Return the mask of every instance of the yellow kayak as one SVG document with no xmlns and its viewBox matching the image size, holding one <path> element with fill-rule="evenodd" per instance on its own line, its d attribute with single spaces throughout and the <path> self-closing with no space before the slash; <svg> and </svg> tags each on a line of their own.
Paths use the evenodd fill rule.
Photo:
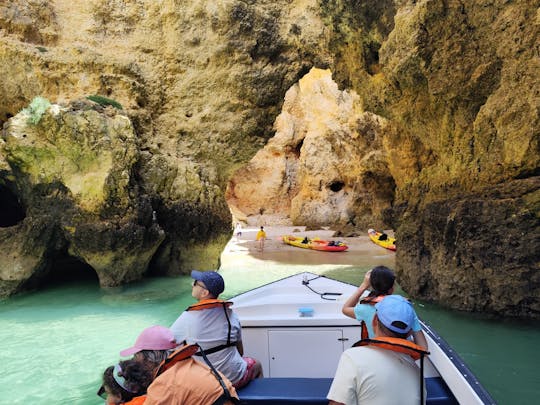
<svg viewBox="0 0 540 405">
<path fill-rule="evenodd" d="M 310 239 L 307 237 L 297 237 L 289 235 L 284 235 L 286 236 L 282 236 L 282 241 L 287 244 L 297 247 L 302 248 L 316 250 L 334 252 L 338 252 L 347 250 L 348 246 L 342 242 L 338 241 L 330 241 L 322 240 L 318 238 Z"/>
<path fill-rule="evenodd" d="M 368 234 L 371 240 L 376 244 L 384 248 L 394 251 L 396 250 L 396 246 L 395 243 L 396 239 L 385 234 L 374 230 L 375 229 L 369 229 Z"/>
</svg>

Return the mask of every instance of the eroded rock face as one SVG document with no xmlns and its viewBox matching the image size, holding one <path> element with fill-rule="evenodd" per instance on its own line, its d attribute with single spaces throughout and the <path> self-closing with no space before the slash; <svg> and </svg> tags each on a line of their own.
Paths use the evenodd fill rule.
<svg viewBox="0 0 540 405">
<path fill-rule="evenodd" d="M 95 93 L 120 101 L 134 126 L 137 146 L 125 194 L 119 190 L 106 194 L 80 187 L 75 175 L 61 175 L 61 181 L 49 182 L 59 174 L 50 168 L 23 171 L 3 153 L 0 157 L 0 183 L 11 190 L 26 208 L 23 222 L 0 232 L 31 232 L 28 222 L 61 224 L 44 230 L 31 249 L 11 248 L 21 254 L 35 250 L 35 268 L 45 269 L 49 252 L 66 251 L 112 274 L 110 284 L 131 279 L 131 273 L 111 270 L 122 258 L 95 252 L 100 243 L 114 251 L 116 237 L 126 242 L 117 249 L 129 257 L 142 245 L 148 254 L 160 236 L 150 229 L 164 229 L 165 238 L 152 258 L 152 270 L 164 273 L 186 272 L 192 267 L 213 268 L 230 226 L 230 213 L 225 200 L 226 183 L 233 179 L 228 193 L 240 213 L 272 212 L 311 225 L 349 223 L 361 228 L 378 224 L 394 228 L 398 237 L 397 268 L 402 286 L 415 297 L 438 300 L 451 307 L 538 318 L 538 252 L 536 238 L 529 249 L 507 245 L 494 256 L 477 254 L 511 235 L 514 241 L 525 227 L 530 234 L 539 234 L 538 194 L 540 66 L 538 50 L 540 19 L 536 3 L 528 1 L 365 1 L 324 0 L 256 2 L 239 0 L 182 2 L 94 0 L 75 4 L 67 0 L 10 0 L 0 5 L 0 94 L 0 122 L 14 116 L 38 94 L 62 105 Z M 313 68 L 330 69 L 337 86 L 323 77 L 319 83 L 297 82 Z M 40 215 L 45 200 L 62 201 L 52 220 Z M 123 204 L 114 218 L 102 213 L 89 219 L 88 214 L 113 208 L 109 198 L 118 198 Z M 508 279 L 531 280 L 526 286 L 515 281 L 513 295 L 502 293 Z M 306 96 L 319 100 L 326 109 L 306 105 Z M 123 230 L 116 235 L 106 223 L 111 220 Z M 84 175 L 101 182 L 98 169 Z M 129 245 L 126 236 L 132 232 L 138 242 Z M 255 185 L 262 172 L 264 180 L 264 189 Z M 83 219 L 67 214 L 71 210 L 83 213 Z M 65 215 L 73 235 L 62 224 Z M 447 229 L 459 229 L 459 238 Z M 480 294 L 470 294 L 471 284 Z M 259 150 L 257 158 L 243 168 Z M 94 237 L 84 238 L 83 229 Z"/>
<path fill-rule="evenodd" d="M 293 224 L 306 225 L 313 227 L 327 225 L 339 226 L 351 225 L 363 228 L 371 226 L 382 226 L 381 212 L 390 207 L 394 192 L 394 183 L 387 166 L 388 159 L 381 144 L 387 120 L 371 113 L 363 111 L 357 94 L 339 90 L 329 70 L 313 69 L 286 93 L 282 112 L 278 117 L 275 124 L 276 134 L 262 150 L 258 152 L 246 167 L 237 171 L 229 183 L 227 199 L 237 218 L 255 217 L 259 214 L 289 218 Z"/>
<path fill-rule="evenodd" d="M 385 13 L 379 11 L 379 23 L 358 16 L 337 0 L 334 5 L 352 19 L 356 18 L 363 34 L 337 24 L 334 35 L 346 39 L 332 43 L 337 59 L 336 80 L 357 90 L 366 108 L 387 118 L 396 135 L 384 138 L 390 169 L 397 185 L 394 208 L 387 216 L 398 237 L 397 269 L 401 285 L 415 297 L 438 301 L 455 308 L 521 316 L 540 317 L 538 310 L 540 295 L 538 238 L 527 235 L 538 235 L 540 218 L 538 187 L 540 108 L 540 60 L 539 55 L 540 21 L 537 7 L 526 1 L 507 3 L 422 1 L 397 3 L 392 23 L 384 19 Z M 354 60 L 368 61 L 377 60 L 376 69 L 359 69 Z"/>
<path fill-rule="evenodd" d="M 155 211 L 155 221 L 166 234 L 150 265 L 152 272 L 164 274 L 188 273 L 192 268 L 215 268 L 230 229 L 231 215 L 224 197 L 225 186 L 231 172 L 248 161 L 272 134 L 272 124 L 279 110 L 285 91 L 314 65 L 329 65 L 330 55 L 319 47 L 324 34 L 324 24 L 317 18 L 316 1 L 258 3 L 232 0 L 185 2 L 144 0 L 133 2 L 94 0 L 78 4 L 65 0 L 52 2 L 41 0 L 25 1 L 11 0 L 0 6 L 0 28 L 3 34 L 0 40 L 0 73 L 5 79 L 0 82 L 0 122 L 6 122 L 39 94 L 63 106 L 72 100 L 95 94 L 108 97 L 120 103 L 133 123 L 139 149 L 128 190 L 138 189 L 135 195 L 148 197 L 140 203 L 146 211 Z M 71 238 L 71 252 L 103 269 L 116 263 L 119 258 L 108 256 L 106 246 L 114 246 L 113 242 L 105 241 L 101 252 L 89 237 L 86 247 L 83 238 L 75 233 Z M 92 233 L 100 233 L 101 225 L 90 222 L 85 229 Z M 111 283 L 132 279 L 119 272 L 111 277 Z M 120 256 L 138 248 L 136 242 Z"/>
<path fill-rule="evenodd" d="M 141 277 L 146 270 L 149 262 L 164 237 L 163 231 L 152 218 L 152 210 L 148 201 L 133 184 L 133 167 L 138 156 L 133 127 L 128 117 L 112 107 L 105 108 L 90 102 L 76 102 L 66 108 L 53 104 L 42 114 L 26 110 L 13 117 L 3 129 L 2 153 L 10 168 L 8 176 L 14 179 L 11 187 L 16 190 L 26 214 L 20 223 L 0 229 L 4 236 L 1 250 L 2 274 L 0 281 L 4 295 L 16 291 L 19 287 L 34 283 L 45 276 L 55 255 L 70 255 L 90 265 L 97 272 L 101 286 L 113 286 Z"/>
</svg>

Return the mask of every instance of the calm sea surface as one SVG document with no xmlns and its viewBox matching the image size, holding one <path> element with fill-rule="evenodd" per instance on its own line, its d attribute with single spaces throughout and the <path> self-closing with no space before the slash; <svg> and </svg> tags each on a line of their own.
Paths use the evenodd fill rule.
<svg viewBox="0 0 540 405">
<path fill-rule="evenodd" d="M 139 332 L 146 327 L 156 324 L 169 326 L 191 302 L 191 281 L 188 277 L 151 279 L 130 286 L 107 291 L 101 290 L 94 280 L 50 286 L 46 290 L 18 296 L 0 303 L 0 340 L 2 347 L 0 358 L 0 404 L 103 404 L 96 394 L 103 370 L 119 360 L 119 351 L 132 345 Z M 459 313 L 416 302 L 418 315 L 432 325 L 460 354 L 485 387 L 499 404 L 537 404 L 540 397 L 540 352 L 537 347 L 540 340 L 540 324 L 520 321 L 489 320 L 477 315 Z M 369 268 L 381 264 L 393 267 L 393 253 L 382 253 L 376 256 L 365 252 L 337 254 L 297 250 L 273 253 L 271 261 L 263 255 L 233 254 L 223 255 L 221 271 L 228 285 L 223 297 L 229 297 L 263 284 L 302 271 L 309 271 L 357 284 Z"/>
</svg>

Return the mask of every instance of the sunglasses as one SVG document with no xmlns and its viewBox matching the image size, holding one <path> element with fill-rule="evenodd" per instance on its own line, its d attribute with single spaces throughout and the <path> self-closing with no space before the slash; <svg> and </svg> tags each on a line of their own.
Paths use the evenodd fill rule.
<svg viewBox="0 0 540 405">
<path fill-rule="evenodd" d="M 198 282 L 198 280 L 194 280 L 193 285 L 193 287 L 198 286 L 204 289 L 207 289 L 204 285 Z"/>
<path fill-rule="evenodd" d="M 107 394 L 105 389 L 103 385 L 99 388 L 99 389 L 97 393 L 98 396 L 105 400 L 107 399 Z"/>
</svg>

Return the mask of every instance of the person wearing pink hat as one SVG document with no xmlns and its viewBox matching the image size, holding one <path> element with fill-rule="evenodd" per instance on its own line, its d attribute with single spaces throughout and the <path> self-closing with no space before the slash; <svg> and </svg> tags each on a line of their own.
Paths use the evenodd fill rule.
<svg viewBox="0 0 540 405">
<path fill-rule="evenodd" d="M 156 325 L 144 329 L 137 338 L 134 345 L 121 351 L 120 356 L 125 357 L 130 356 L 142 351 L 146 350 L 155 351 L 153 350 L 162 351 L 172 349 L 178 346 L 178 345 L 171 330 L 163 326 Z"/>
<path fill-rule="evenodd" d="M 214 368 L 211 363 L 205 364 L 194 360 L 191 356 L 198 348 L 191 345 L 178 345 L 170 329 L 156 325 L 145 329 L 138 336 L 134 345 L 120 352 L 121 357 L 133 355 L 133 359 L 144 366 L 155 378 L 147 388 L 146 395 L 139 389 L 138 396 L 125 404 L 165 405 L 174 404 L 206 405 L 215 404 L 234 405 L 238 400 L 236 391 L 231 382 Z M 136 373 L 131 374 L 122 370 L 118 373 L 113 373 L 125 363 L 121 362 L 112 369 L 114 380 L 123 390 L 128 392 L 135 382 Z M 98 394 L 103 394 L 102 388 Z M 103 387 L 108 394 L 107 387 Z"/>
</svg>

